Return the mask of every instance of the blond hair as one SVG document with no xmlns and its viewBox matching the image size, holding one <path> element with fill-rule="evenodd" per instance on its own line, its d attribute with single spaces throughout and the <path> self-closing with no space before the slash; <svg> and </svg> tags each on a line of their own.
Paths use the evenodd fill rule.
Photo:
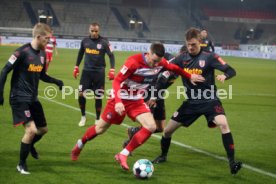
<svg viewBox="0 0 276 184">
<path fill-rule="evenodd" d="M 33 28 L 32 34 L 34 39 L 36 36 L 42 35 L 43 36 L 47 34 L 47 33 L 50 34 L 51 34 L 51 30 L 50 26 L 46 25 L 48 24 L 41 23 L 37 23 Z"/>
</svg>

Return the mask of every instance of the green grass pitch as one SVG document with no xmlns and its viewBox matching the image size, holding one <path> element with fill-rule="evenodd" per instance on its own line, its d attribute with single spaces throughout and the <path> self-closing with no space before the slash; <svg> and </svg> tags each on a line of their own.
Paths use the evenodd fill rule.
<svg viewBox="0 0 276 184">
<path fill-rule="evenodd" d="M 233 98 L 222 100 L 234 138 L 237 158 L 245 163 L 245 167 L 234 177 L 230 175 L 228 163 L 222 159 L 226 155 L 223 147 L 219 130 L 207 128 L 205 118 L 201 117 L 191 127 L 179 129 L 173 136 L 174 142 L 171 146 L 167 163 L 156 165 L 153 177 L 146 181 L 142 181 L 135 178 L 132 173 L 123 171 L 114 160 L 114 155 L 121 150 L 121 145 L 126 136 L 126 125 L 137 125 L 126 118 L 122 126 L 113 126 L 105 133 L 86 145 L 78 161 L 73 163 L 70 159 L 70 152 L 77 139 L 81 137 L 88 126 L 94 123 L 94 100 L 87 100 L 88 121 L 86 127 L 78 127 L 80 116 L 77 101 L 72 94 L 63 99 L 60 93 L 51 101 L 44 98 L 44 89 L 51 84 L 40 82 L 39 91 L 39 98 L 44 108 L 48 124 L 49 132 L 36 146 L 40 154 L 40 160 L 35 160 L 30 156 L 27 161 L 31 175 L 26 176 L 18 174 L 15 168 L 18 161 L 20 140 L 23 134 L 23 126 L 13 128 L 11 112 L 8 100 L 11 72 L 5 86 L 5 105 L 0 107 L 0 184 L 7 184 L 26 183 L 44 184 L 86 184 L 91 183 L 96 184 L 111 183 L 115 184 L 139 183 L 143 182 L 156 184 L 201 183 L 219 184 L 224 183 L 241 183 L 245 184 L 262 183 L 276 183 L 276 112 L 276 62 L 270 60 L 224 57 L 226 61 L 236 69 L 238 76 L 223 84 L 217 83 L 219 88 L 228 89 L 228 85 L 232 85 L 233 91 Z M 77 55 L 77 50 L 59 49 L 59 54 L 50 65 L 48 74 L 63 80 L 66 85 L 78 89 L 79 80 L 73 78 L 72 73 Z M 142 146 L 135 151 L 128 161 L 131 167 L 137 159 L 146 158 L 152 160 L 160 153 L 160 134 L 153 136 Z M 182 86 L 179 78 L 174 85 L 169 88 L 170 95 L 166 101 L 167 121 L 183 100 L 176 100 L 176 85 Z M 0 68 L 2 68 L 16 47 L 0 46 Z M 134 53 L 126 52 L 115 52 L 117 72 L 127 57 Z M 185 145 L 191 146 L 203 152 L 196 151 L 182 146 Z M 106 89 L 110 88 L 111 82 L 106 79 Z M 107 58 L 107 69 L 110 67 Z"/>
</svg>

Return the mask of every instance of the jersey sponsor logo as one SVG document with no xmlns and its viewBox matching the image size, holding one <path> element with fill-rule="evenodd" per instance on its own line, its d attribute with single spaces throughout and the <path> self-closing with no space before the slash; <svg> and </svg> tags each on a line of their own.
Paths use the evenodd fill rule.
<svg viewBox="0 0 276 184">
<path fill-rule="evenodd" d="M 97 44 L 97 49 L 101 49 L 102 48 L 102 44 Z"/>
<path fill-rule="evenodd" d="M 17 59 L 17 57 L 15 55 L 11 55 L 9 59 L 8 60 L 11 64 L 15 64 L 14 63 Z"/>
<path fill-rule="evenodd" d="M 128 69 L 129 68 L 124 65 L 121 69 L 120 72 L 124 75 L 127 71 Z"/>
<path fill-rule="evenodd" d="M 43 66 L 42 65 L 38 65 L 30 64 L 28 68 L 28 71 L 31 72 L 41 72 L 43 68 Z"/>
<path fill-rule="evenodd" d="M 155 75 L 159 73 L 163 67 L 164 66 L 156 66 L 158 67 L 150 68 L 144 68 L 138 69 L 133 73 L 140 76 L 150 76 Z"/>
<path fill-rule="evenodd" d="M 205 60 L 199 60 L 199 65 L 202 69 L 205 65 Z"/>
<path fill-rule="evenodd" d="M 185 71 L 191 74 L 196 74 L 201 75 L 202 73 L 202 69 L 195 68 L 191 69 L 187 68 L 184 68 L 184 72 Z"/>
<path fill-rule="evenodd" d="M 45 59 L 42 55 L 40 58 L 42 64 L 44 64 L 44 61 Z"/>
<path fill-rule="evenodd" d="M 99 55 L 100 51 L 99 51 L 95 49 L 86 48 L 85 51 L 88 55 L 89 54 Z"/>
<path fill-rule="evenodd" d="M 25 110 L 24 112 L 26 117 L 28 118 L 32 117 L 31 116 L 30 110 Z"/>
</svg>

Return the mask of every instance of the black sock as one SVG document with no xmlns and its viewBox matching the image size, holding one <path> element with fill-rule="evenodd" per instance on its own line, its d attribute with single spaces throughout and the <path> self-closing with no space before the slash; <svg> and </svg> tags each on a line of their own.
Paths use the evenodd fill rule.
<svg viewBox="0 0 276 184">
<path fill-rule="evenodd" d="M 31 146 L 34 146 L 35 143 L 39 141 L 42 137 L 42 135 L 38 135 L 36 134 L 33 139 L 32 144 L 31 142 Z"/>
<path fill-rule="evenodd" d="M 96 116 L 96 120 L 99 120 L 101 112 L 102 106 L 102 99 L 96 99 L 95 102 Z"/>
<path fill-rule="evenodd" d="M 78 99 L 79 103 L 79 108 L 80 106 L 82 116 L 85 116 L 85 113 L 86 101 L 85 97 L 81 96 L 80 95 Z"/>
<path fill-rule="evenodd" d="M 231 132 L 224 134 L 222 134 L 222 136 L 223 144 L 227 154 L 228 159 L 230 163 L 234 161 L 234 143 Z"/>
<path fill-rule="evenodd" d="M 26 160 L 28 156 L 30 149 L 30 145 L 32 144 L 26 144 L 22 142 L 21 141 L 20 154 L 20 160 L 19 164 L 22 165 L 26 163 Z"/>
<path fill-rule="evenodd" d="M 161 155 L 163 156 L 167 156 L 169 149 L 171 141 L 171 137 L 167 138 L 166 139 L 163 135 L 161 141 L 161 149 L 162 151 Z"/>
</svg>

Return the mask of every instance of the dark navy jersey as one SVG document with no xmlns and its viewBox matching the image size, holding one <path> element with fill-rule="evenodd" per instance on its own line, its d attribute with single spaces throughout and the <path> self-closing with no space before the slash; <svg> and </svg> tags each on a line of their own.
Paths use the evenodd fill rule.
<svg viewBox="0 0 276 184">
<path fill-rule="evenodd" d="M 91 71 L 105 68 L 106 64 L 105 59 L 105 54 L 109 55 L 111 66 L 111 68 L 114 68 L 115 61 L 114 56 L 110 48 L 109 40 L 100 36 L 96 39 L 93 39 L 90 37 L 85 38 L 82 40 L 78 55 L 77 61 L 76 65 L 79 66 L 83 57 L 83 55 L 85 55 L 84 60 L 84 66 L 83 70 Z"/>
<path fill-rule="evenodd" d="M 146 96 L 145 101 L 148 101 L 149 99 L 154 97 L 157 98 L 158 101 L 159 99 L 162 95 L 160 96 L 158 96 L 158 91 L 162 89 L 166 89 L 173 84 L 174 80 L 177 78 L 175 74 L 174 76 L 173 73 L 164 69 L 162 69 L 157 76 L 156 75 L 153 81 L 148 89 L 149 90 L 156 89 L 156 91 L 154 91 L 148 95 Z M 175 56 L 171 54 L 166 52 L 164 56 L 164 58 L 170 62 L 175 59 Z M 147 91 L 150 92 L 152 91 Z"/>
<path fill-rule="evenodd" d="M 43 80 L 43 81 L 52 83 L 56 82 L 56 79 L 52 78 L 45 73 L 46 56 L 45 51 L 39 50 L 35 50 L 32 48 L 30 42 L 20 47 L 12 54 L 7 63 L 4 67 L 1 73 L 0 78 L 0 91 L 3 95 L 4 86 L 8 73 L 13 70 L 12 78 L 11 78 L 10 101 L 11 103 L 16 102 L 32 102 L 37 100 L 39 80 Z"/>
<path fill-rule="evenodd" d="M 186 89 L 186 94 L 189 100 L 195 103 L 199 103 L 208 101 L 213 100 L 218 100 L 218 97 L 216 95 L 217 88 L 215 84 L 215 69 L 219 70 L 224 72 L 228 79 L 232 77 L 236 74 L 234 69 L 227 64 L 223 60 L 223 59 L 216 54 L 208 52 L 202 51 L 198 55 L 192 56 L 186 52 L 182 53 L 175 58 L 172 62 L 191 74 L 197 74 L 201 75 L 205 78 L 205 82 L 198 82 L 197 85 L 193 85 L 190 80 L 182 77 L 182 82 Z"/>
<path fill-rule="evenodd" d="M 204 39 L 202 39 L 200 45 L 202 50 L 204 51 L 211 52 L 215 52 L 214 46 L 211 40 L 210 40 L 206 38 Z"/>
</svg>

